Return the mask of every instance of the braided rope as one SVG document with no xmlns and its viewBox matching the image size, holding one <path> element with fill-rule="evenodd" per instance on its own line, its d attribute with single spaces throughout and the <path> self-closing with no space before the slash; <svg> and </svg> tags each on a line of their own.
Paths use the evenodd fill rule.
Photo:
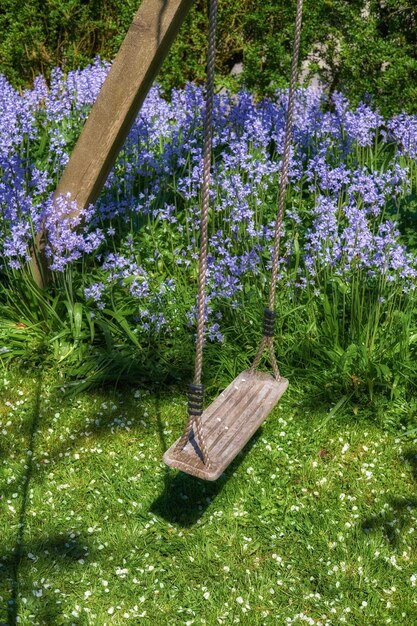
<svg viewBox="0 0 417 626">
<path fill-rule="evenodd" d="M 205 294 L 207 263 L 208 243 L 208 218 L 211 175 L 211 162 L 213 131 L 214 80 L 214 71 L 216 48 L 217 0 L 210 0 L 210 11 L 209 44 L 207 67 L 207 84 L 206 105 L 204 127 L 203 167 L 202 198 L 200 229 L 201 236 L 200 247 L 197 316 L 197 329 L 194 384 L 201 384 L 203 350 L 205 323 Z"/>
<path fill-rule="evenodd" d="M 197 305 L 197 329 L 195 359 L 194 384 L 201 385 L 205 323 L 205 296 L 207 265 L 208 243 L 208 217 L 210 196 L 211 166 L 213 135 L 214 78 L 214 71 L 216 51 L 217 5 L 217 0 L 210 0 L 209 9 L 209 34 L 207 68 L 206 99 L 204 126 L 202 195 L 200 226 L 200 248 Z M 201 428 L 201 422 L 200 418 L 189 414 L 186 427 L 177 447 L 182 450 L 185 446 L 194 427 L 204 464 L 209 468 L 211 463 L 203 434 Z"/>
<path fill-rule="evenodd" d="M 267 343 L 267 336 L 263 335 L 260 343 L 254 360 L 251 366 L 250 370 L 253 372 L 255 371 L 260 363 L 265 347 Z"/>
<path fill-rule="evenodd" d="M 302 10 L 303 0 L 297 0 L 297 6 L 294 41 L 288 102 L 285 130 L 283 157 L 281 170 L 278 200 L 278 209 L 275 227 L 271 277 L 269 297 L 269 310 L 274 312 L 275 308 L 276 286 L 278 273 L 280 254 L 280 245 L 285 206 L 285 200 L 288 181 L 288 174 L 290 158 L 290 154 L 295 98 L 295 91 L 298 69 L 298 64 L 301 36 Z M 272 337 L 264 337 L 262 339 L 251 370 L 254 371 L 259 365 L 265 346 L 268 345 L 270 358 L 275 378 L 278 380 L 281 378 L 276 361 Z"/>
<path fill-rule="evenodd" d="M 264 335 L 262 338 L 259 346 L 254 360 L 250 368 L 250 372 L 255 372 L 257 368 L 260 363 L 265 347 L 268 347 L 269 356 L 274 376 L 278 381 L 281 377 L 275 355 L 273 341 L 273 337 Z"/>
</svg>

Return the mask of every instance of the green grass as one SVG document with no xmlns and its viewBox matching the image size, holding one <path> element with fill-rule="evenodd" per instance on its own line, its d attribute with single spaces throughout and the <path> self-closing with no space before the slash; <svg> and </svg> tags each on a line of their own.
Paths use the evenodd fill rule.
<svg viewBox="0 0 417 626">
<path fill-rule="evenodd" d="M 204 483 L 167 469 L 161 461 L 164 449 L 177 437 L 185 420 L 186 400 L 180 389 L 128 388 L 84 393 L 72 399 L 64 396 L 52 373 L 8 371 L 0 376 L 0 623 L 30 625 L 116 625 L 128 623 L 168 626 L 179 624 L 241 624 L 249 626 L 298 624 L 367 626 L 416 624 L 417 594 L 417 434 L 405 434 L 405 428 L 394 424 L 388 431 L 371 411 L 345 402 L 331 413 L 332 406 L 319 406 L 295 382 L 254 439 L 217 483 Z"/>
</svg>

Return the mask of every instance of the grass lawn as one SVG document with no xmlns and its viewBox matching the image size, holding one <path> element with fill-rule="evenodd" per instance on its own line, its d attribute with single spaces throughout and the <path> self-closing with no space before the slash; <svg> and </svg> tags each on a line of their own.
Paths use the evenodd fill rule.
<svg viewBox="0 0 417 626">
<path fill-rule="evenodd" d="M 284 398 L 254 439 L 217 483 L 204 483 L 172 471 L 162 464 L 162 453 L 178 435 L 186 417 L 186 399 L 181 390 L 136 388 L 88 392 L 71 399 L 64 396 L 51 373 L 9 372 L 0 376 L 0 623 L 30 625 L 116 625 L 128 623 L 160 626 L 179 624 L 243 624 L 249 626 L 299 624 L 368 626 L 417 624 L 417 437 L 398 428 L 383 429 L 369 410 L 349 406 L 329 414 L 330 407 L 314 407 L 314 401 L 293 382 Z"/>
</svg>

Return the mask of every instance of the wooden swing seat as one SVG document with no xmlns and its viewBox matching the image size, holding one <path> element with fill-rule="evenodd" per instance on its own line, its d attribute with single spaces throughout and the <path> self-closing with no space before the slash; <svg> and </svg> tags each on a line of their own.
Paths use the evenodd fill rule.
<svg viewBox="0 0 417 626">
<path fill-rule="evenodd" d="M 218 478 L 250 439 L 272 410 L 288 387 L 288 380 L 284 378 L 277 380 L 271 375 L 266 372 L 246 370 L 239 375 L 204 411 L 201 417 L 201 430 L 205 439 L 206 446 L 211 463 L 208 468 L 203 462 L 202 454 L 192 431 L 186 446 L 180 451 L 176 448 L 179 438 L 165 453 L 163 459 L 167 465 L 204 480 L 214 481 Z"/>
</svg>

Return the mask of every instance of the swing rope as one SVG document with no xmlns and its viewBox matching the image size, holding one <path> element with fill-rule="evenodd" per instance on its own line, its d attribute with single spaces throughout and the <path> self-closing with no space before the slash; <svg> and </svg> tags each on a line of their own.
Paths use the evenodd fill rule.
<svg viewBox="0 0 417 626">
<path fill-rule="evenodd" d="M 216 50 L 217 10 L 217 0 L 210 0 L 209 9 L 209 34 L 207 68 L 206 98 L 204 126 L 203 167 L 201 217 L 200 222 L 200 246 L 197 309 L 197 330 L 195 356 L 194 384 L 189 385 L 188 402 L 188 421 L 183 434 L 178 443 L 177 449 L 182 451 L 186 444 L 194 427 L 203 461 L 208 469 L 211 465 L 206 446 L 204 437 L 201 431 L 200 418 L 203 412 L 203 400 L 204 389 L 201 383 L 205 324 L 205 296 L 207 265 L 208 241 L 208 218 L 210 194 L 212 148 L 213 138 L 214 73 Z"/>
<path fill-rule="evenodd" d="M 208 218 L 210 194 L 212 146 L 213 138 L 214 69 L 216 50 L 217 0 L 209 0 L 209 35 L 207 69 L 206 99 L 204 130 L 202 197 L 200 224 L 200 246 L 197 309 L 197 327 L 194 382 L 189 385 L 188 400 L 188 420 L 183 433 L 176 446 L 175 453 L 180 458 L 185 455 L 184 449 L 192 433 L 196 436 L 200 457 L 207 469 L 211 468 L 211 462 L 201 427 L 201 416 L 203 412 L 204 390 L 201 382 L 205 323 L 205 297 L 208 244 Z M 264 311 L 263 336 L 250 371 L 256 371 L 267 345 L 274 376 L 277 380 L 281 379 L 273 346 L 275 319 L 275 299 L 279 262 L 279 252 L 282 226 L 284 215 L 286 188 L 287 186 L 294 107 L 294 100 L 300 44 L 303 0 L 297 0 L 297 8 L 294 43 L 284 142 L 283 158 L 278 199 L 278 212 L 275 227 L 269 306 Z"/>
<path fill-rule="evenodd" d="M 250 369 L 255 372 L 260 362 L 264 351 L 267 346 L 274 376 L 278 381 L 281 377 L 275 355 L 273 342 L 276 316 L 275 307 L 275 298 L 280 256 L 280 246 L 285 207 L 285 201 L 288 181 L 288 177 L 295 99 L 295 91 L 297 79 L 299 54 L 301 37 L 302 14 L 303 0 L 297 0 L 294 42 L 288 99 L 284 141 L 284 146 L 278 198 L 278 209 L 275 227 L 271 277 L 268 308 L 264 310 L 263 335 L 256 356 Z"/>
</svg>

